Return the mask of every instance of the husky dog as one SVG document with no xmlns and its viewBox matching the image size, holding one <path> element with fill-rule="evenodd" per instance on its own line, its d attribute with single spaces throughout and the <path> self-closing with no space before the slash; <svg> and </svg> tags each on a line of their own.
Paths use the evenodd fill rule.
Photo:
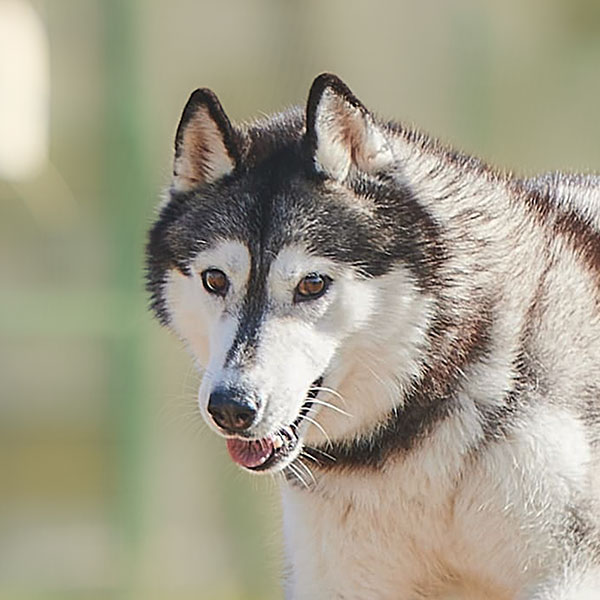
<svg viewBox="0 0 600 600">
<path fill-rule="evenodd" d="M 224 438 L 232 460 L 253 473 L 283 473 L 284 530 L 290 570 L 286 596 L 295 600 L 412 600 L 430 598 L 477 598 L 487 600 L 600 600 L 600 177 L 556 174 L 521 180 L 451 149 L 405 126 L 376 118 L 335 75 L 323 74 L 312 83 L 306 110 L 293 109 L 245 126 L 232 125 L 212 91 L 196 90 L 187 103 L 176 135 L 173 181 L 147 246 L 147 282 L 156 316 L 184 340 L 204 374 L 197 399 L 206 423 Z"/>
</svg>

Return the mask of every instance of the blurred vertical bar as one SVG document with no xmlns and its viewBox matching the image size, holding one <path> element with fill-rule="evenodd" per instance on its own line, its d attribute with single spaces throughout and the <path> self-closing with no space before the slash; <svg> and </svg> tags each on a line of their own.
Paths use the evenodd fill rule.
<svg viewBox="0 0 600 600">
<path fill-rule="evenodd" d="M 494 12 L 482 5 L 472 6 L 470 5 L 454 11 L 451 26 L 454 55 L 453 62 L 456 67 L 454 74 L 457 123 L 467 142 L 471 144 L 473 152 L 477 147 L 480 153 L 490 151 L 493 144 L 492 135 L 492 83 L 493 73 L 492 46 L 493 34 L 491 20 Z"/>
<path fill-rule="evenodd" d="M 126 594 L 135 588 L 140 557 L 144 512 L 144 477 L 145 431 L 147 427 L 144 392 L 143 330 L 140 326 L 143 321 L 144 302 L 141 270 L 144 234 L 147 217 L 146 199 L 150 197 L 147 181 L 147 161 L 144 153 L 142 116 L 138 75 L 136 13 L 140 8 L 134 0 L 97 0 L 103 16 L 105 81 L 104 166 L 103 184 L 106 222 L 111 252 L 111 284 L 123 300 L 112 318 L 123 327 L 119 336 L 109 340 L 110 381 L 109 385 L 111 421 L 113 432 L 116 486 L 114 513 L 117 536 L 122 552 L 119 556 L 121 590 Z"/>
</svg>

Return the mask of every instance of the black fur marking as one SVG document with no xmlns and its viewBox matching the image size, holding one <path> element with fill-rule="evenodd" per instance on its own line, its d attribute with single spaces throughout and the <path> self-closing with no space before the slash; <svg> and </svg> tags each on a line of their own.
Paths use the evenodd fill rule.
<svg viewBox="0 0 600 600">
<path fill-rule="evenodd" d="M 408 452 L 432 431 L 435 425 L 461 409 L 454 395 L 425 404 L 421 404 L 416 392 L 408 401 L 403 409 L 389 415 L 386 422 L 369 436 L 359 438 L 347 443 L 336 443 L 318 448 L 305 447 L 304 451 L 320 463 L 318 469 L 331 470 L 365 468 L 370 469 L 381 469 L 390 456 Z"/>
<path fill-rule="evenodd" d="M 260 329 L 267 306 L 266 280 L 267 272 L 265 268 L 257 262 L 256 254 L 253 254 L 247 291 L 239 318 L 239 326 L 232 344 L 228 351 L 225 363 L 228 366 L 246 364 L 254 358 L 260 333 Z"/>
<path fill-rule="evenodd" d="M 546 280 L 550 266 L 547 255 L 539 258 L 547 263 L 541 274 L 527 311 L 527 316 L 524 320 L 525 325 L 520 335 L 520 347 L 512 363 L 513 376 L 511 389 L 507 390 L 502 402 L 494 406 L 477 404 L 484 438 L 471 451 L 472 457 L 481 456 L 483 448 L 495 442 L 503 440 L 510 436 L 517 424 L 522 421 L 530 407 L 536 403 L 536 399 L 546 396 L 549 392 L 547 379 L 533 357 L 537 356 L 539 351 L 534 347 L 533 328 L 542 318 Z"/>
<path fill-rule="evenodd" d="M 573 502 L 565 506 L 563 518 L 556 523 L 554 535 L 556 542 L 574 556 L 577 553 L 586 556 L 586 560 L 596 565 L 600 565 L 600 531 L 598 527 L 597 508 L 583 498 L 577 498 L 577 502 Z"/>
<path fill-rule="evenodd" d="M 590 270 L 594 275 L 600 288 L 600 231 L 594 227 L 566 203 L 559 202 L 556 197 L 556 189 L 559 184 L 575 184 L 593 189 L 600 189 L 600 177 L 596 176 L 570 175 L 553 173 L 531 179 L 517 180 L 513 183 L 515 194 L 526 197 L 526 204 L 535 216 L 555 235 L 565 240 L 575 253 L 582 257 Z"/>
<path fill-rule="evenodd" d="M 600 447 L 600 383 L 593 385 L 586 385 L 583 390 L 581 401 L 581 417 L 588 427 L 590 444 L 596 447 Z"/>
<path fill-rule="evenodd" d="M 187 252 L 187 242 L 176 241 L 176 236 L 172 234 L 181 230 L 178 224 L 188 211 L 189 195 L 181 194 L 162 208 L 158 219 L 150 230 L 146 247 L 146 288 L 150 295 L 150 307 L 163 325 L 168 325 L 169 317 L 166 307 L 163 289 L 170 268 L 176 268 L 184 274 L 188 275 Z"/>
<path fill-rule="evenodd" d="M 513 380 L 513 387 L 506 393 L 502 402 L 493 407 L 477 405 L 480 414 L 482 431 L 484 437 L 473 451 L 472 455 L 481 455 L 481 450 L 492 443 L 506 439 L 512 432 L 515 426 L 524 416 L 534 401 L 533 395 L 544 394 L 544 389 L 539 376 L 535 371 L 531 361 L 524 352 L 520 352 L 514 362 L 515 376 Z"/>
<path fill-rule="evenodd" d="M 402 261 L 412 272 L 422 289 L 431 290 L 438 288 L 442 283 L 436 279 L 440 269 L 448 257 L 448 249 L 444 243 L 442 229 L 431 214 L 426 211 L 407 184 L 400 185 L 396 182 L 384 178 L 372 179 L 361 178 L 352 182 L 352 188 L 358 196 L 373 199 L 374 209 L 374 220 L 377 224 L 380 242 L 378 260 L 371 260 L 371 271 L 377 263 L 381 275 L 390 269 L 388 261 L 391 257 L 393 264 Z"/>
<path fill-rule="evenodd" d="M 539 355 L 539 350 L 536 346 L 534 337 L 536 324 L 542 321 L 545 307 L 546 282 L 552 263 L 548 256 L 540 256 L 540 263 L 545 265 L 531 299 L 520 336 L 520 346 L 512 364 L 513 377 L 512 386 L 506 393 L 501 403 L 495 406 L 478 405 L 483 436 L 482 440 L 474 446 L 471 453 L 473 457 L 481 456 L 483 448 L 495 442 L 504 440 L 512 434 L 516 425 L 523 422 L 531 408 L 542 398 L 548 398 L 550 394 L 550 386 L 545 373 L 535 358 Z"/>
</svg>

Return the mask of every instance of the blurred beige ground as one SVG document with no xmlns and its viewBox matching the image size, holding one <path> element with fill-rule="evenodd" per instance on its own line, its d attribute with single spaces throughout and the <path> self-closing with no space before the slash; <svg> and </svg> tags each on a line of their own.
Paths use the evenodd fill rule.
<svg viewBox="0 0 600 600">
<path fill-rule="evenodd" d="M 193 403 L 198 380 L 183 349 L 148 315 L 142 279 L 144 237 L 161 190 L 169 180 L 173 133 L 184 103 L 195 86 L 212 87 L 233 119 L 243 120 L 304 100 L 313 77 L 325 69 L 339 74 L 367 105 L 381 114 L 414 123 L 466 150 L 524 174 L 553 169 L 600 171 L 600 75 L 600 3 L 596 0 L 512 0 L 384 1 L 174 0 L 0 0 L 0 39 L 0 600 L 49 598 L 280 599 L 281 548 L 276 483 L 240 474 L 228 459 L 222 443 L 203 429 Z M 15 10 L 25 11 L 28 25 L 8 23 Z"/>
</svg>

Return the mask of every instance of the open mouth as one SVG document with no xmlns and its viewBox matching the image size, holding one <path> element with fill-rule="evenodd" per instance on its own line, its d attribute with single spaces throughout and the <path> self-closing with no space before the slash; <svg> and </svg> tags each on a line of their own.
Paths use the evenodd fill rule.
<svg viewBox="0 0 600 600">
<path fill-rule="evenodd" d="M 291 424 L 264 438 L 256 440 L 246 440 L 238 438 L 227 438 L 227 446 L 231 459 L 244 468 L 257 472 L 269 470 L 289 457 L 297 447 L 299 442 L 298 429 L 304 418 L 309 412 L 318 393 L 318 387 L 324 382 L 321 376 L 310 387 L 306 400 L 301 407 L 299 415 Z"/>
</svg>

